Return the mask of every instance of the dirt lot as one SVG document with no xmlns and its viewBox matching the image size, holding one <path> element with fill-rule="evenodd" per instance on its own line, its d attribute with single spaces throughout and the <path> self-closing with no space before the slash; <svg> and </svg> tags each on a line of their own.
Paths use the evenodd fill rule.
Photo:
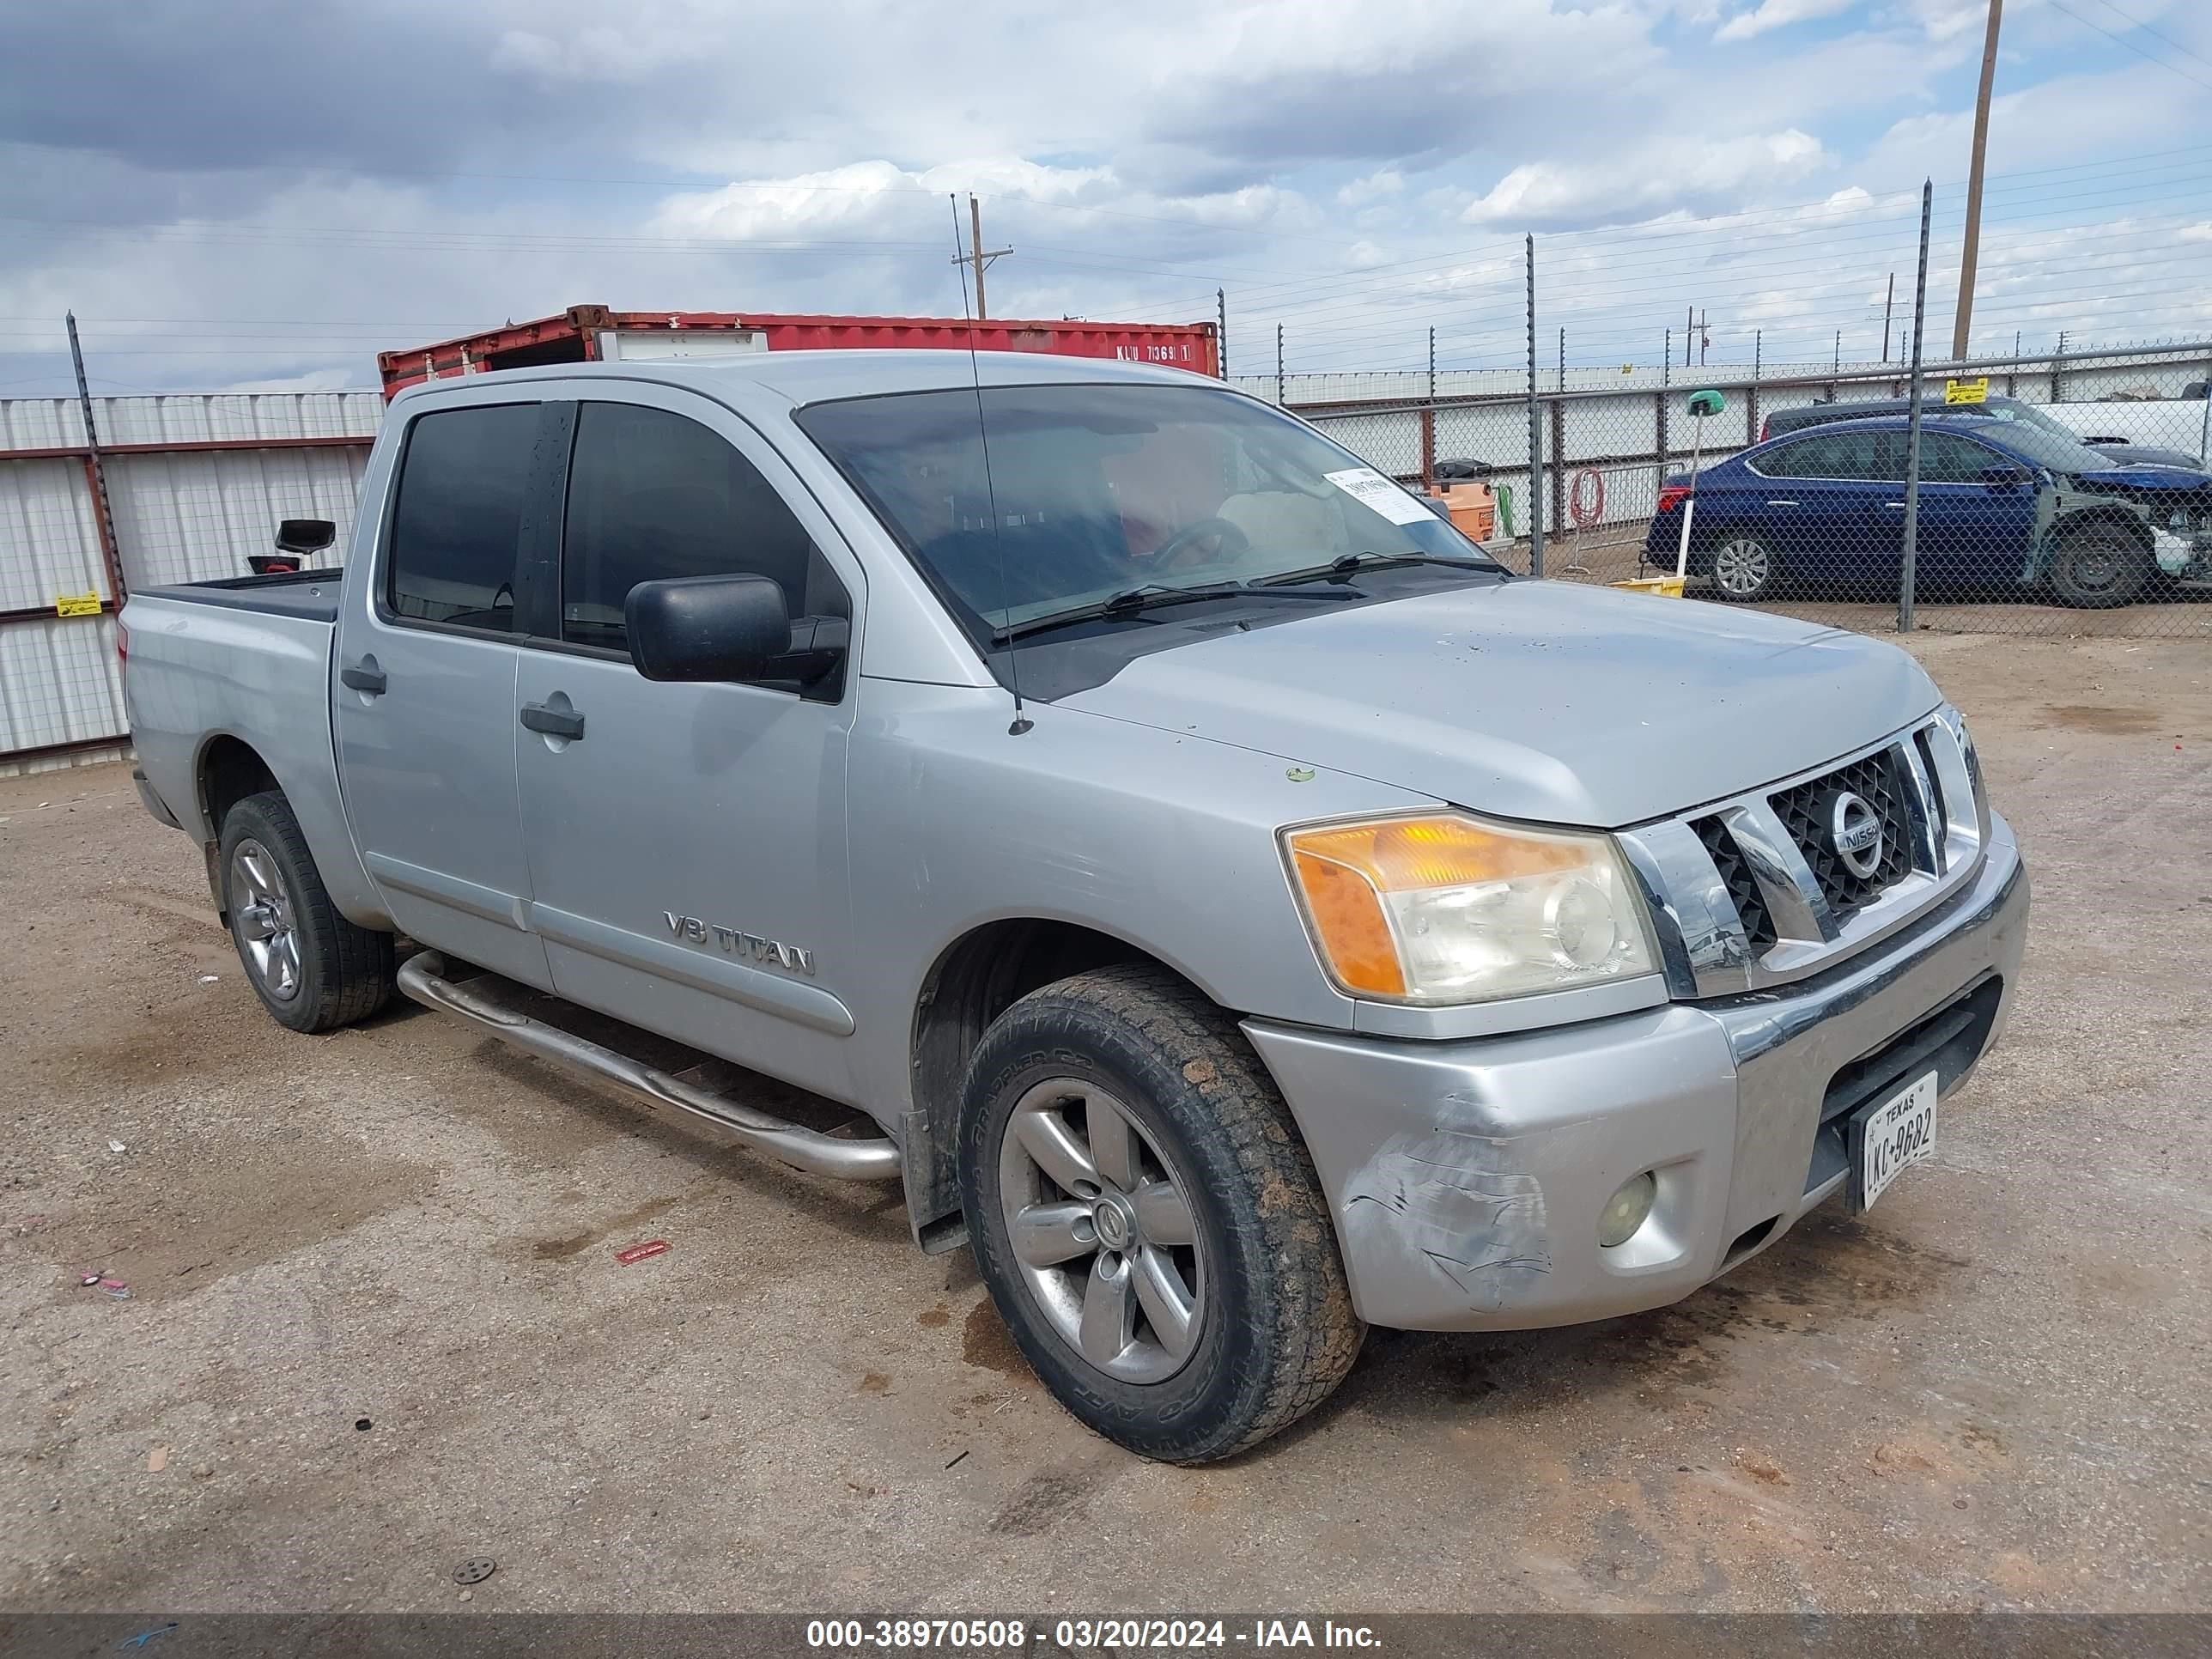
<svg viewBox="0 0 2212 1659">
<path fill-rule="evenodd" d="M 0 1291 L 9 1340 L 0 1374 L 0 1607 L 15 1609 L 453 1609 L 463 1558 L 497 1559 L 471 1609 L 930 1610 L 2185 1608 L 2212 1607 L 2212 1200 L 2205 1121 L 2212 1068 L 2212 657 L 2201 644 L 2109 639 L 2076 644 L 1929 636 L 1918 649 L 1974 720 L 1999 802 L 2021 830 L 2036 879 L 2035 935 L 2009 1037 L 1947 1112 L 1939 1158 L 1904 1179 L 1863 1224 L 1827 1209 L 1735 1275 L 1668 1311 L 1518 1337 L 1375 1334 L 1347 1386 L 1308 1423 L 1230 1466 L 1193 1472 L 1142 1464 L 1060 1413 L 1014 1354 L 965 1258 L 918 1256 L 895 1196 L 782 1175 L 659 1126 L 460 1027 L 406 1007 L 325 1040 L 289 1036 L 262 1014 L 209 910 L 195 848 L 145 818 L 120 766 L 0 782 Z M 653 1237 L 673 1248 L 629 1267 L 614 1251 Z M 128 1300 L 78 1281 L 97 1268 L 128 1283 Z"/>
</svg>

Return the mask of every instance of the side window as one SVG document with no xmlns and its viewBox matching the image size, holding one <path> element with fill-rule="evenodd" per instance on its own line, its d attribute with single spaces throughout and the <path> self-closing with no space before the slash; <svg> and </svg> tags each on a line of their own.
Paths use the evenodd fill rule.
<svg viewBox="0 0 2212 1659">
<path fill-rule="evenodd" d="M 1806 453 L 1809 439 L 1782 445 L 1755 459 L 1754 470 L 1769 477 L 1784 478 L 1806 476 L 1801 469 L 1801 459 Z"/>
<path fill-rule="evenodd" d="M 792 617 L 849 617 L 846 592 L 801 525 L 765 477 L 721 436 L 690 418 L 657 409 L 623 404 L 585 403 L 580 410 L 568 489 L 562 561 L 562 638 L 571 643 L 626 651 L 623 606 L 630 589 L 643 581 L 701 575 L 749 574 L 768 576 L 782 586 Z"/>
<path fill-rule="evenodd" d="M 1944 483 L 1977 483 L 1984 469 L 2003 464 L 2001 457 L 1969 439 L 1954 433 L 1924 429 L 1922 435 L 1921 475 L 1922 482 Z"/>
<path fill-rule="evenodd" d="M 429 413 L 416 419 L 408 435 L 397 492 L 386 576 L 385 604 L 398 617 L 508 634 L 515 629 L 514 582 L 523 514 L 541 408 L 533 403 L 471 407 Z"/>
<path fill-rule="evenodd" d="M 1876 477 L 1875 459 L 1876 434 L 1871 432 L 1828 430 L 1809 435 L 1788 447 L 1788 471 L 1775 475 L 1803 479 L 1869 480 Z"/>
</svg>

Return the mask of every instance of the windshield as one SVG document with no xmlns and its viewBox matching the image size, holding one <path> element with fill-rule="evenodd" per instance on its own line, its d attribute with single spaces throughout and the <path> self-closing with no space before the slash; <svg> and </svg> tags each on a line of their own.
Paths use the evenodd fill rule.
<svg viewBox="0 0 2212 1659">
<path fill-rule="evenodd" d="M 2064 440 L 2078 441 L 2076 434 L 2042 410 L 2033 405 L 2006 398 L 1990 399 L 1984 408 L 1987 415 L 2000 421 L 2027 428 Z"/>
<path fill-rule="evenodd" d="M 2083 443 L 2063 428 L 2055 432 L 2046 428 L 2043 422 L 2023 420 L 2009 421 L 2000 441 L 2033 465 L 2061 473 L 2108 471 L 2118 465 L 2112 457 Z"/>
<path fill-rule="evenodd" d="M 1036 618 L 1139 590 L 1255 584 L 1358 554 L 1445 558 L 1487 573 L 1498 567 L 1421 501 L 1310 429 L 1243 396 L 1210 386 L 1093 384 L 969 388 L 887 395 L 813 405 L 796 416 L 799 425 L 860 491 L 979 641 Z"/>
</svg>

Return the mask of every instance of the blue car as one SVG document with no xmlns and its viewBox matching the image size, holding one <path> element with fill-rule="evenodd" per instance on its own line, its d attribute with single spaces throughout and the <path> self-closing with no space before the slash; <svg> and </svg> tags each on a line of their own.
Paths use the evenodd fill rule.
<svg viewBox="0 0 2212 1659">
<path fill-rule="evenodd" d="M 2066 605 L 2096 608 L 2127 604 L 2160 574 L 2188 582 L 2212 580 L 2212 476 L 2163 466 L 2118 465 L 2094 448 L 2018 422 L 1923 416 L 1916 582 L 1922 592 L 1965 599 L 2000 599 L 2041 587 Z M 1695 483 L 1688 572 L 1710 577 L 1716 597 L 1741 603 L 1768 600 L 1786 586 L 1846 588 L 1896 594 L 1902 570 L 1907 417 L 1894 416 L 1825 424 L 1759 444 L 1702 471 Z M 1686 477 L 1665 483 L 1644 544 L 1644 562 L 1672 570 L 1692 493 Z"/>
</svg>

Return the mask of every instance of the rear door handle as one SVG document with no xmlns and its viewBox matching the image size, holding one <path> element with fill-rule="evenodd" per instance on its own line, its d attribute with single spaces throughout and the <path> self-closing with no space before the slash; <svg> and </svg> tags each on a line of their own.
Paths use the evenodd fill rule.
<svg viewBox="0 0 2212 1659">
<path fill-rule="evenodd" d="M 1896 501 L 1887 501 L 1883 504 L 1886 508 L 1894 510 L 1902 510 L 1906 504 L 1899 500 Z"/>
<path fill-rule="evenodd" d="M 348 688 L 372 696 L 382 695 L 387 690 L 387 676 L 377 663 L 374 656 L 366 656 L 357 664 L 343 667 L 339 676 L 342 684 Z"/>
<path fill-rule="evenodd" d="M 1771 507 L 1796 507 L 1799 504 L 1796 500 L 1769 500 L 1765 504 Z"/>
<path fill-rule="evenodd" d="M 580 713 L 557 711 L 540 703 L 522 704 L 519 716 L 520 724 L 526 728 L 546 735 L 578 741 L 585 734 L 586 719 Z"/>
</svg>

